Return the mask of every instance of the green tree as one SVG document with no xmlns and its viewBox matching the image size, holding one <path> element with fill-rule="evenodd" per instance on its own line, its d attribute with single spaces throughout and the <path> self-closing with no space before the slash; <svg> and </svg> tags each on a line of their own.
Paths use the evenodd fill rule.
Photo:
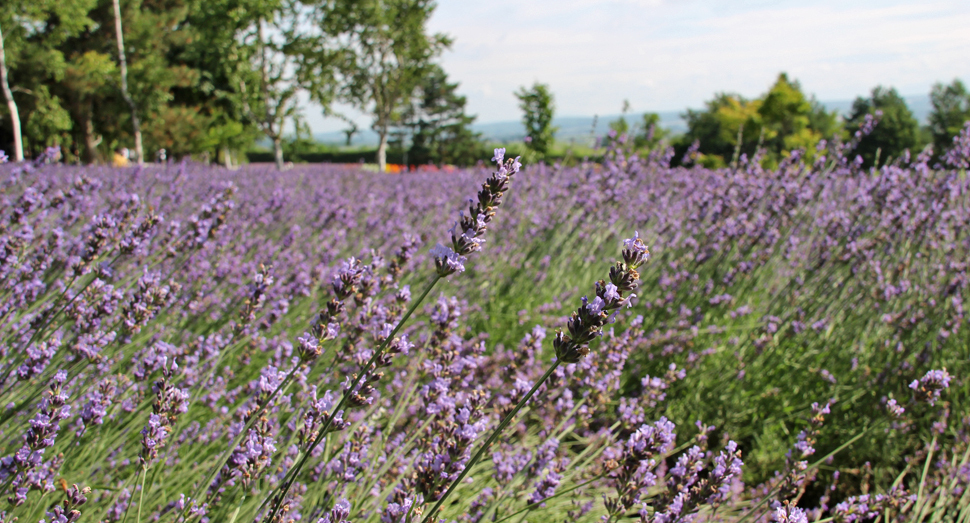
<svg viewBox="0 0 970 523">
<path fill-rule="evenodd" d="M 409 162 L 416 164 L 438 164 L 467 165 L 476 161 L 482 151 L 481 135 L 472 131 L 470 127 L 476 117 L 465 114 L 466 97 L 457 94 L 458 83 L 449 82 L 446 72 L 436 63 L 430 69 L 416 91 L 412 108 L 404 115 L 412 131 L 412 143 L 408 152 Z"/>
<path fill-rule="evenodd" d="M 112 83 L 117 76 L 114 60 L 107 54 L 89 50 L 82 54 L 73 56 L 66 64 L 63 80 L 58 85 L 69 101 L 73 120 L 77 122 L 82 138 L 80 155 L 82 160 L 87 163 L 99 162 L 102 156 L 98 148 L 104 140 L 103 134 L 98 133 L 96 127 L 97 113 L 105 114 L 111 111 L 98 111 L 101 106 L 108 105 L 113 92 Z"/>
<path fill-rule="evenodd" d="M 374 116 L 372 127 L 380 138 L 377 157 L 379 171 L 385 171 L 388 140 L 392 127 L 403 123 L 403 114 L 422 80 L 432 69 L 432 60 L 451 44 L 451 39 L 442 34 L 428 34 L 426 25 L 437 4 L 429 0 L 345 0 L 332 3 L 322 11 L 321 22 L 326 32 L 339 35 L 341 51 L 338 67 L 341 78 L 338 96 L 344 101 Z"/>
<path fill-rule="evenodd" d="M 751 154 L 756 150 L 762 122 L 758 112 L 759 104 L 736 94 L 728 93 L 717 93 L 713 99 L 705 103 L 707 109 L 698 111 L 689 109 L 683 116 L 689 128 L 677 146 L 678 159 L 692 142 L 696 141 L 700 143 L 701 162 L 709 167 L 723 167 L 737 150 Z"/>
<path fill-rule="evenodd" d="M 527 135 L 527 147 L 541 159 L 546 155 L 554 140 L 554 135 L 557 130 L 552 124 L 555 109 L 553 96 L 548 85 L 536 82 L 529 90 L 522 86 L 515 94 L 520 102 L 519 106 L 523 111 L 523 121 Z"/>
<path fill-rule="evenodd" d="M 873 166 L 876 162 L 885 163 L 891 158 L 897 158 L 907 150 L 911 150 L 919 147 L 919 124 L 901 96 L 892 88 L 877 86 L 867 98 L 858 97 L 854 102 L 851 113 L 846 123 L 846 130 L 853 134 L 861 128 L 867 114 L 879 115 L 879 121 L 871 133 L 860 140 L 855 152 L 862 156 L 866 166 Z"/>
<path fill-rule="evenodd" d="M 197 28 L 186 21 L 196 7 L 196 0 L 98 0 L 88 14 L 93 22 L 91 28 L 65 43 L 63 47 L 65 55 L 70 60 L 82 54 L 93 53 L 110 56 L 115 66 L 103 89 L 88 95 L 94 110 L 91 127 L 102 137 L 100 154 L 117 146 L 133 147 L 138 160 L 142 161 L 147 152 L 163 148 L 176 157 L 191 153 L 212 121 L 197 103 L 183 101 L 181 94 L 198 88 L 200 72 L 186 63 L 180 56 L 187 43 L 197 38 Z M 75 96 L 70 86 L 60 85 L 58 91 L 65 99 Z M 90 133 L 84 132 L 86 142 Z"/>
<path fill-rule="evenodd" d="M 627 134 L 630 130 L 630 127 L 625 118 L 630 109 L 630 105 L 628 100 L 624 100 L 622 106 L 620 118 L 609 123 L 609 128 L 614 131 L 617 137 Z"/>
<path fill-rule="evenodd" d="M 653 149 L 659 145 L 661 141 L 665 140 L 670 132 L 660 126 L 660 116 L 655 113 L 644 113 L 637 132 L 634 137 L 634 144 L 637 149 Z"/>
<path fill-rule="evenodd" d="M 94 0 L 9 0 L 0 3 L 0 25 L 3 29 L 3 42 L 6 82 L 9 92 L 5 92 L 6 107 L 0 122 L 0 142 L 14 142 L 13 108 L 18 113 L 22 148 L 25 155 L 51 145 L 70 145 L 72 122 L 54 85 L 63 78 L 66 62 L 62 47 L 64 43 L 74 36 L 87 30 L 93 22 L 87 15 L 94 4 Z"/>
<path fill-rule="evenodd" d="M 789 80 L 786 73 L 781 73 L 775 83 L 761 99 L 758 109 L 764 134 L 763 144 L 767 150 L 777 155 L 796 149 L 803 149 L 812 153 L 817 142 L 824 137 L 821 131 L 829 130 L 813 128 L 813 124 L 831 128 L 827 115 L 831 119 L 835 118 L 834 113 L 828 113 L 819 105 L 805 96 L 798 82 Z"/>
<path fill-rule="evenodd" d="M 18 108 L 7 79 L 7 71 L 2 31 L 2 27 L 0 27 L 0 86 L 6 99 L 11 122 L 13 150 L 15 161 L 19 162 L 24 160 L 22 142 L 21 122 Z"/>
<path fill-rule="evenodd" d="M 683 150 L 696 140 L 700 142 L 700 149 L 704 163 L 710 166 L 726 165 L 730 159 L 741 153 L 753 155 L 759 146 L 767 150 L 769 162 L 774 162 L 795 149 L 803 149 L 811 157 L 819 140 L 840 133 L 840 125 L 837 114 L 828 111 L 812 97 L 806 97 L 798 82 L 788 78 L 787 74 L 781 72 L 775 82 L 766 93 L 754 100 L 749 100 L 739 95 L 726 93 L 717 94 L 714 99 L 706 103 L 706 109 L 701 111 L 688 110 L 684 116 L 688 124 L 688 130 L 678 147 Z"/>
<path fill-rule="evenodd" d="M 327 107 L 331 99 L 334 56 L 328 46 L 330 35 L 307 23 L 319 14 L 319 6 L 314 2 L 299 0 L 265 0 L 251 3 L 253 8 L 248 15 L 248 23 L 239 24 L 240 30 L 237 39 L 243 43 L 230 53 L 240 58 L 234 61 L 228 75 L 231 81 L 238 85 L 238 91 L 228 91 L 234 102 L 241 106 L 245 114 L 273 143 L 275 164 L 281 170 L 284 162 L 283 147 L 283 130 L 288 120 L 296 125 L 300 119 L 297 97 L 301 91 L 308 91 L 313 99 Z"/>
<path fill-rule="evenodd" d="M 929 126 L 935 151 L 938 157 L 952 147 L 954 137 L 958 135 L 966 122 L 970 119 L 970 93 L 961 80 L 955 78 L 949 86 L 938 83 L 933 86 L 930 95 L 933 108 L 929 116 Z"/>
</svg>

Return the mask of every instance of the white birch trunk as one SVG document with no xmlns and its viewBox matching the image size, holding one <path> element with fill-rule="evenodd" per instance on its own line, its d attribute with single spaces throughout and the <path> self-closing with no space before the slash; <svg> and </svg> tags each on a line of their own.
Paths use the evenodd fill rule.
<svg viewBox="0 0 970 523">
<path fill-rule="evenodd" d="M 0 85 L 7 101 L 8 109 L 10 113 L 11 123 L 14 141 L 14 150 L 13 152 L 15 161 L 20 162 L 24 160 L 20 118 L 18 109 L 8 83 L 2 32 L 0 30 Z"/>
<path fill-rule="evenodd" d="M 114 9 L 116 37 L 118 50 L 121 78 L 121 87 L 123 99 L 130 106 L 134 136 L 136 160 L 138 165 L 143 165 L 144 161 L 144 155 L 140 125 L 136 104 L 129 94 L 127 80 L 127 68 L 126 57 L 124 49 L 121 12 L 119 0 L 113 0 Z"/>
<path fill-rule="evenodd" d="M 273 140 L 274 148 L 274 153 L 275 163 L 277 170 L 283 170 L 284 166 L 284 159 L 282 147 L 281 138 L 276 136 Z"/>
<path fill-rule="evenodd" d="M 379 147 L 377 153 L 377 158 L 378 168 L 379 172 L 386 172 L 386 165 L 387 137 L 387 133 L 386 129 L 382 129 L 380 133 L 380 140 Z"/>
</svg>

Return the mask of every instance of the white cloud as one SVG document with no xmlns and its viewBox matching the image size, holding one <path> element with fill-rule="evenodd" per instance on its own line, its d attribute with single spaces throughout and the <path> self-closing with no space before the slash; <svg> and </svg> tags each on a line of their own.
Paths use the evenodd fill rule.
<svg viewBox="0 0 970 523">
<path fill-rule="evenodd" d="M 717 91 L 737 91 L 752 97 L 763 91 L 780 71 L 787 71 L 821 98 L 843 99 L 862 94 L 879 83 L 893 85 L 906 94 L 925 92 L 933 82 L 970 74 L 967 55 L 970 50 L 970 6 L 955 2 L 909 3 L 872 2 L 716 1 L 653 1 L 533 0 L 526 2 L 501 0 L 485 3 L 442 1 L 431 26 L 456 37 L 455 48 L 443 57 L 446 69 L 468 94 L 487 77 L 496 93 L 507 92 L 486 102 L 470 94 L 469 104 L 482 121 L 518 118 L 518 111 L 511 94 L 517 87 L 538 80 L 549 84 L 556 95 L 560 114 L 616 113 L 625 97 L 639 110 L 667 110 L 699 105 Z"/>
<path fill-rule="evenodd" d="M 558 115 L 612 114 L 618 112 L 624 99 L 629 99 L 634 110 L 677 110 L 699 106 L 717 91 L 731 91 L 754 97 L 765 90 L 783 70 L 822 100 L 849 99 L 866 93 L 877 84 L 892 85 L 903 94 L 925 94 L 933 83 L 959 77 L 970 80 L 970 2 L 943 0 L 923 2 L 879 0 L 858 1 L 842 0 L 491 0 L 440 0 L 430 28 L 454 36 L 455 46 L 442 57 L 444 67 L 469 98 L 469 110 L 483 122 L 520 118 L 513 91 L 536 80 L 549 84 L 556 97 Z"/>
</svg>

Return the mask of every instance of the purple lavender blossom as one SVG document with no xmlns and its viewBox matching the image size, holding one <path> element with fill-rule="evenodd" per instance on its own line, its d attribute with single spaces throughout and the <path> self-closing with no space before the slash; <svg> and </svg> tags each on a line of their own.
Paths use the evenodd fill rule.
<svg viewBox="0 0 970 523">
<path fill-rule="evenodd" d="M 786 505 L 776 508 L 773 517 L 773 521 L 780 523 L 808 523 L 808 517 L 803 509 L 793 506 Z"/>
<path fill-rule="evenodd" d="M 518 158 L 504 161 L 504 149 L 495 149 L 493 159 L 498 165 L 498 171 L 494 173 L 486 180 L 478 194 L 478 201 L 470 200 L 469 214 L 459 213 L 459 222 L 451 229 L 451 248 L 438 243 L 430 252 L 435 261 L 436 271 L 441 278 L 454 273 L 464 271 L 465 256 L 481 250 L 485 241 L 483 237 L 489 224 L 495 215 L 495 209 L 501 205 L 504 193 L 508 190 L 511 177 L 520 171 L 521 165 Z"/>
<path fill-rule="evenodd" d="M 952 378 L 947 372 L 945 368 L 938 370 L 930 370 L 920 379 L 910 383 L 909 388 L 915 391 L 915 395 L 918 401 L 924 401 L 932 405 L 939 399 L 943 390 L 949 387 L 949 383 Z"/>
<path fill-rule="evenodd" d="M 889 399 L 886 404 L 886 408 L 890 415 L 895 418 L 899 418 L 905 413 L 905 408 L 899 405 L 895 399 Z"/>
<path fill-rule="evenodd" d="M 943 159 L 947 165 L 956 168 L 966 169 L 970 168 L 970 122 L 966 122 L 959 134 L 954 137 L 952 148 L 946 152 Z"/>
<path fill-rule="evenodd" d="M 60 464 L 56 456 L 45 462 L 44 458 L 45 450 L 54 445 L 60 428 L 58 423 L 70 416 L 71 406 L 67 404 L 67 397 L 62 388 L 67 379 L 67 372 L 62 370 L 57 372 L 51 381 L 50 389 L 40 402 L 40 411 L 29 422 L 29 427 L 23 437 L 23 444 L 15 453 L 0 459 L 0 481 L 9 481 L 9 487 L 12 494 L 8 499 L 11 504 L 18 506 L 26 502 L 26 495 L 31 489 L 47 492 L 54 490 L 52 474 Z"/>
<path fill-rule="evenodd" d="M 351 507 L 350 503 L 345 499 L 339 499 L 334 505 L 332 509 L 317 521 L 317 523 L 343 523 L 348 522 L 348 518 L 350 513 Z"/>
<path fill-rule="evenodd" d="M 140 457 L 143 466 L 150 465 L 157 457 L 160 444 L 167 438 L 168 432 L 168 428 L 163 422 L 162 417 L 156 414 L 150 414 L 148 422 L 141 432 L 142 436 L 142 451 Z"/>
<path fill-rule="evenodd" d="M 460 273 L 465 270 L 464 263 L 468 260 L 463 256 L 459 255 L 450 248 L 438 243 L 434 248 L 430 250 L 429 254 L 434 257 L 439 273 L 443 273 L 451 274 L 456 272 Z"/>
</svg>

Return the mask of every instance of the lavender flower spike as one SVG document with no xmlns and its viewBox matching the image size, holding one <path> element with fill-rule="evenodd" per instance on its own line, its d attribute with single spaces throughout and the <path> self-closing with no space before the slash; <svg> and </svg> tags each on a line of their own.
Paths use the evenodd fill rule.
<svg viewBox="0 0 970 523">
<path fill-rule="evenodd" d="M 647 247 L 635 232 L 634 238 L 625 240 L 622 253 L 624 261 L 618 262 L 610 268 L 609 283 L 603 280 L 596 282 L 595 287 L 596 295 L 592 301 L 583 298 L 581 306 L 572 315 L 567 324 L 568 334 L 561 331 L 557 333 L 554 343 L 557 359 L 567 363 L 575 363 L 589 353 L 588 343 L 601 334 L 603 328 L 612 318 L 610 313 L 624 306 L 630 306 L 630 299 L 636 295 L 631 292 L 637 289 L 639 282 L 639 274 L 635 269 L 648 259 Z M 624 298 L 624 292 L 630 294 Z"/>
<path fill-rule="evenodd" d="M 786 504 L 787 505 L 778 507 L 775 511 L 773 520 L 779 523 L 808 523 L 807 515 L 805 513 L 802 509 L 795 506 Z"/>
<path fill-rule="evenodd" d="M 647 261 L 650 256 L 649 249 L 639 237 L 638 231 L 635 231 L 633 238 L 624 240 L 624 249 L 622 253 L 625 263 L 635 269 Z"/>
<path fill-rule="evenodd" d="M 471 199 L 467 214 L 459 213 L 459 222 L 451 229 L 451 248 L 438 243 L 430 252 L 434 259 L 438 276 L 443 277 L 464 270 L 465 256 L 481 250 L 485 241 L 483 237 L 495 213 L 495 209 L 501 205 L 504 193 L 508 190 L 511 177 L 519 171 L 521 165 L 519 158 L 504 160 L 505 149 L 497 148 L 492 160 L 498 162 L 498 171 L 493 173 L 482 185 L 477 201 Z"/>
<path fill-rule="evenodd" d="M 468 259 L 458 254 L 451 249 L 439 243 L 435 247 L 430 250 L 430 254 L 434 257 L 436 268 L 438 274 L 448 275 L 457 272 L 459 273 L 465 271 L 464 263 Z"/>
<path fill-rule="evenodd" d="M 940 398 L 941 391 L 949 387 L 949 383 L 952 377 L 948 374 L 945 368 L 941 370 L 930 370 L 919 380 L 915 380 L 908 386 L 915 391 L 917 400 L 927 402 L 934 406 L 936 400 Z"/>
</svg>

